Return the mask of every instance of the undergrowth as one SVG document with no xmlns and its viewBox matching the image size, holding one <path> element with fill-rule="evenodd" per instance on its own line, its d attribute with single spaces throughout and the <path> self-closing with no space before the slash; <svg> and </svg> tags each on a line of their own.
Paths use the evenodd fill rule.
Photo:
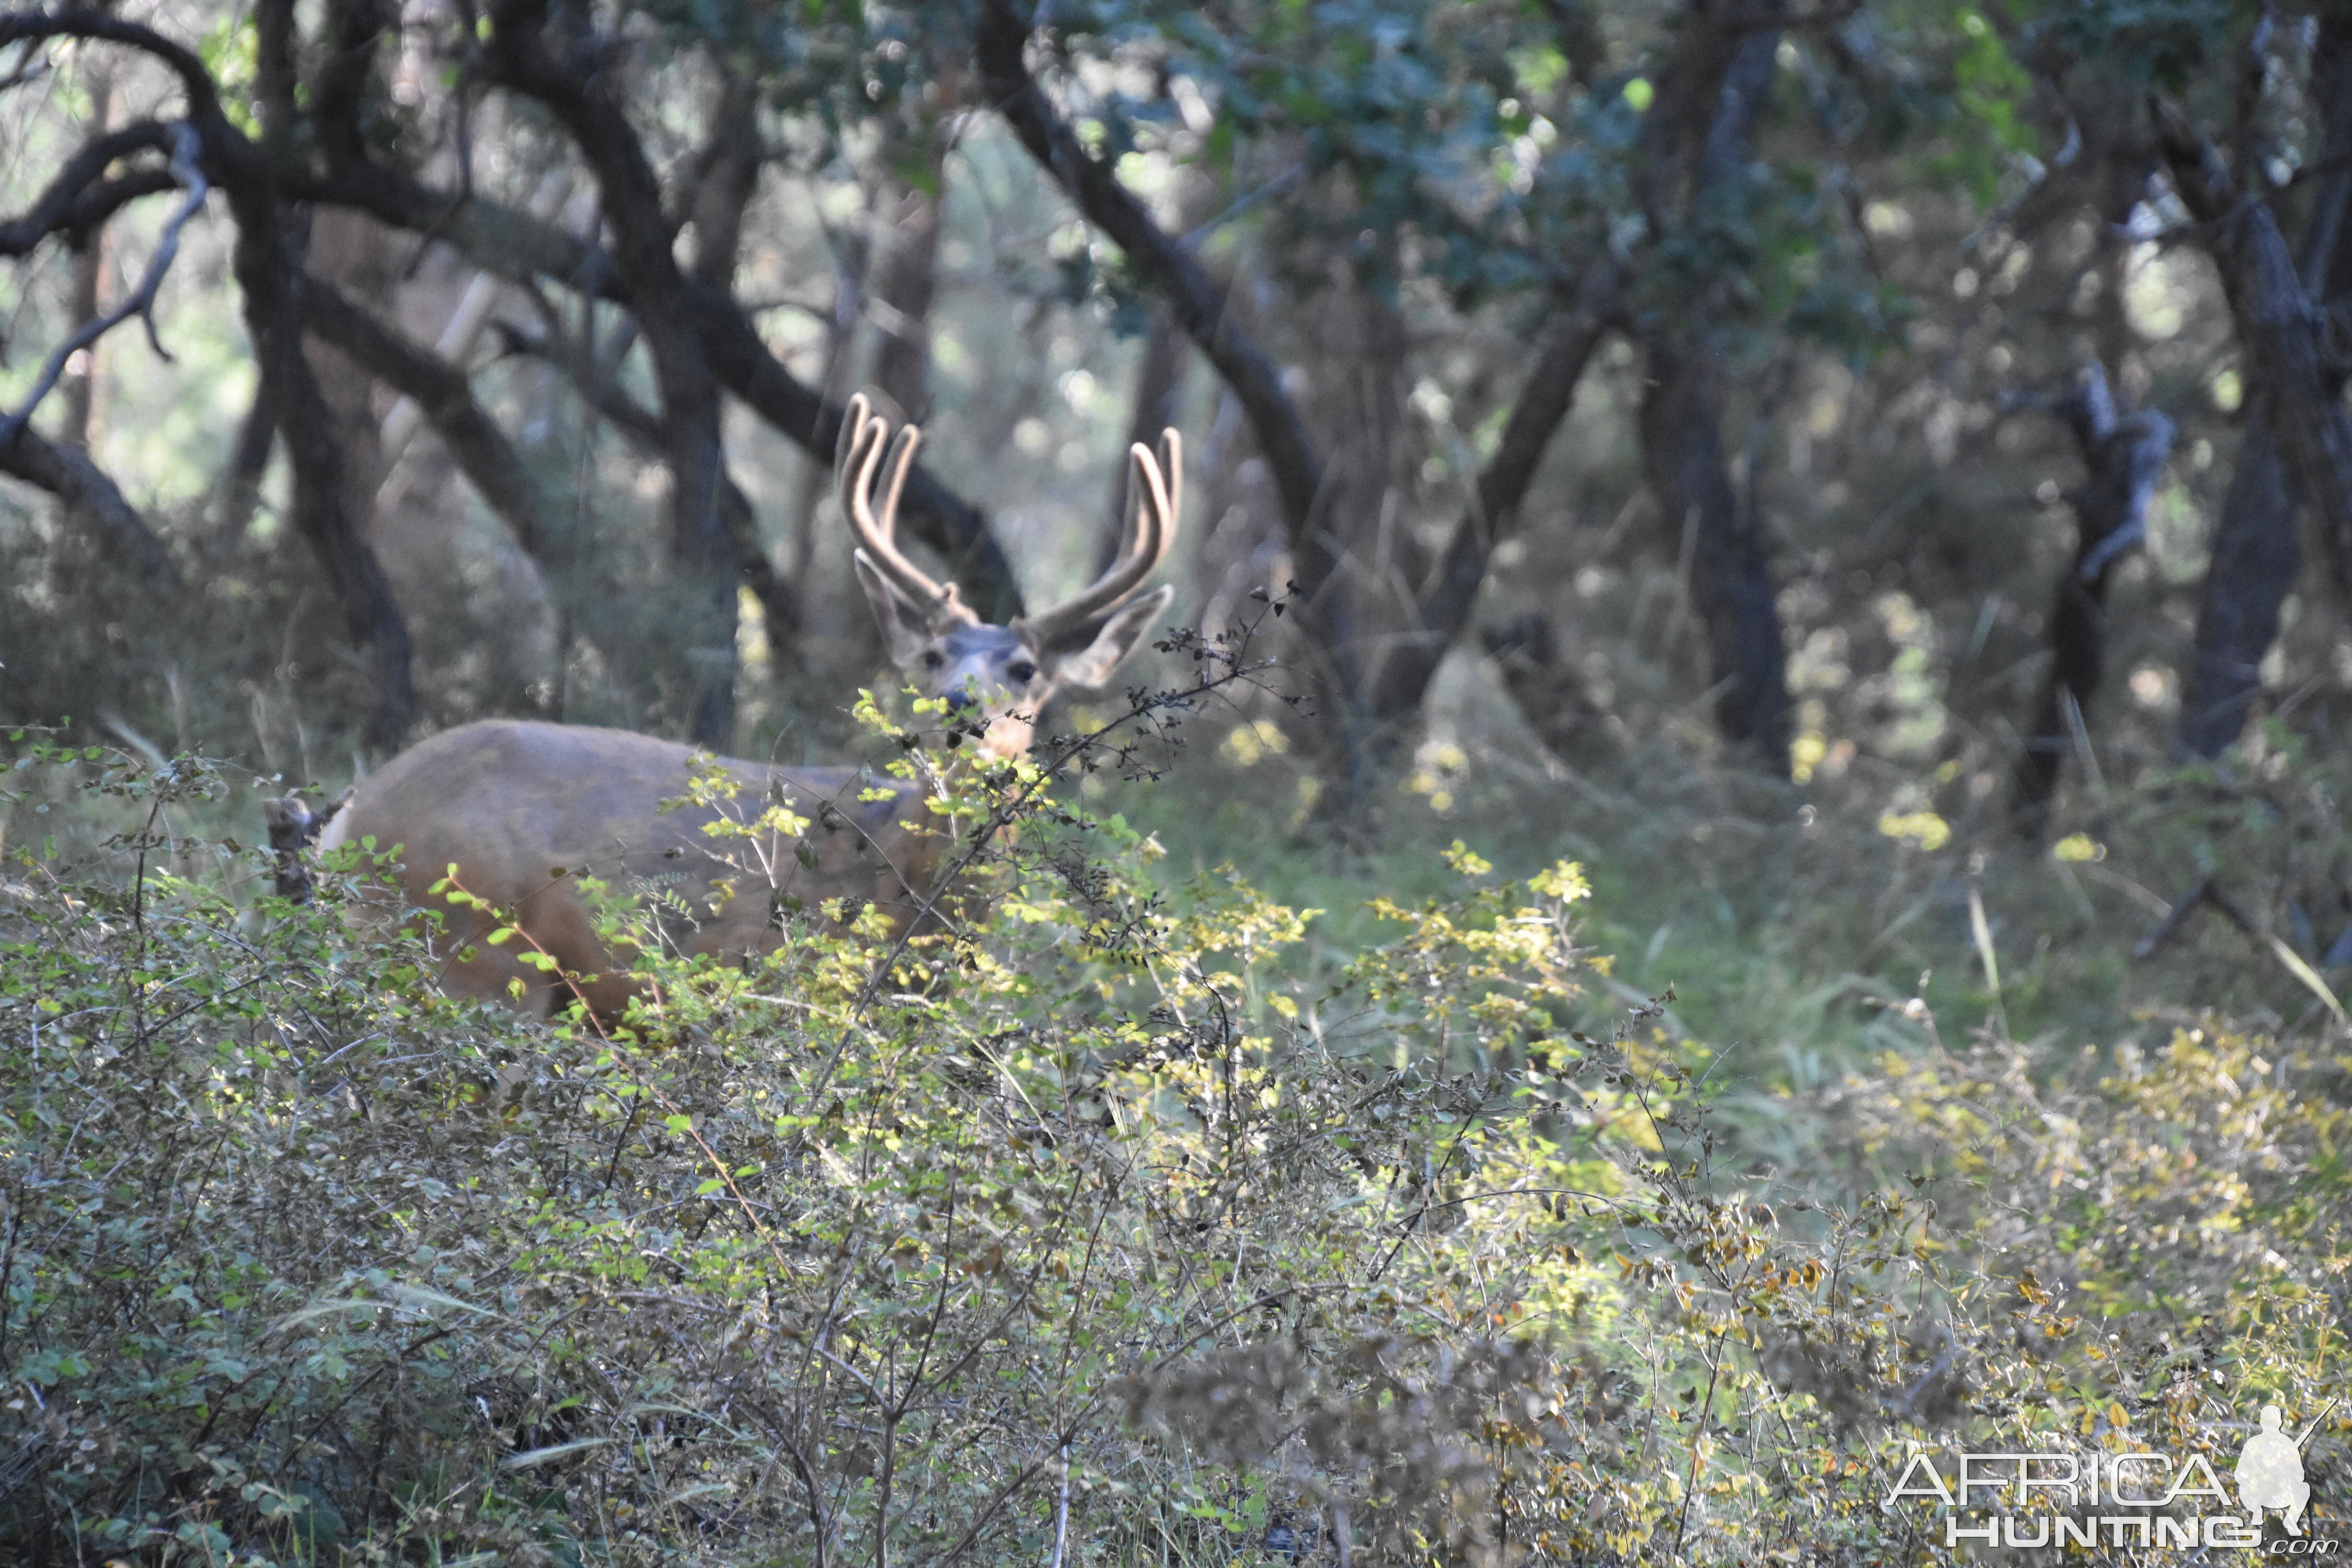
<svg viewBox="0 0 2352 1568">
<path fill-rule="evenodd" d="M 1565 861 L 1508 877 L 1458 843 L 1362 913 L 1351 952 L 1317 951 L 1312 916 L 1224 867 L 1155 880 L 1157 841 L 1045 793 L 1034 764 L 929 780 L 992 902 L 937 937 L 880 943 L 845 910 L 793 927 L 757 963 L 684 962 L 644 942 L 638 1002 L 617 1026 L 576 1014 L 551 1027 L 441 995 L 420 933 L 355 934 L 339 912 L 367 861 L 328 869 L 313 907 L 236 895 L 252 853 L 173 834 L 226 781 L 192 759 L 163 767 L 20 739 L 19 768 L 127 802 L 124 832 L 84 856 L 12 846 L 0 911 L 0 1552 L 25 1563 L 1221 1563 L 1255 1556 L 1332 1562 L 1882 1563 L 1948 1556 L 1936 1508 L 1885 1495 L 1916 1452 L 2199 1453 L 2224 1473 L 2263 1402 L 2305 1424 L 2315 1532 L 2337 1529 L 2347 1479 L 2341 1067 L 2325 1049 L 2190 1018 L 2155 1048 L 2033 1048 L 1900 1005 L 1915 1039 L 1811 1096 L 1809 1158 L 1776 1165 L 1726 1121 L 1719 1053 L 1664 1024 L 1675 996 L 1612 1010 L 1585 875 Z"/>
</svg>

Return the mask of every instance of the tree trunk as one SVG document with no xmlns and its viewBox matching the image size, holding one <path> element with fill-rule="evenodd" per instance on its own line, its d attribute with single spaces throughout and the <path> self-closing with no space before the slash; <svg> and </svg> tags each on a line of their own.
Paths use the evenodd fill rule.
<svg viewBox="0 0 2352 1568">
<path fill-rule="evenodd" d="M 1381 715 L 1370 702 L 1382 666 L 1409 626 L 1423 564 L 1410 527 L 1414 478 L 1425 448 L 1407 403 L 1411 384 L 1406 326 L 1394 302 L 1356 279 L 1345 262 L 1335 264 L 1329 282 L 1304 306 L 1299 340 L 1306 357 L 1295 372 L 1300 410 L 1326 460 L 1314 531 L 1337 562 L 1310 605 L 1327 635 L 1321 656 L 1330 665 L 1325 710 L 1341 719 L 1336 759 L 1345 788 L 1328 796 L 1333 811 L 1352 811 L 1368 803 L 1381 773 L 1396 754 L 1409 714 Z"/>
<path fill-rule="evenodd" d="M 909 421 L 921 422 L 929 416 L 929 316 L 936 291 L 936 269 L 940 234 L 940 193 L 944 172 L 945 138 L 933 139 L 926 161 L 929 190 L 893 180 L 886 187 L 874 214 L 880 236 L 867 292 L 880 335 L 873 367 L 873 384 Z"/>
<path fill-rule="evenodd" d="M 1361 489 L 1359 476 L 1333 479 L 1323 450 L 1279 368 L 1252 334 L 1235 325 L 1226 293 L 1186 247 L 1166 233 L 1108 164 L 1091 155 L 1029 72 L 1024 58 L 1034 20 L 1010 0 L 982 0 L 975 50 L 986 92 L 1036 163 L 1063 186 L 1089 221 L 1116 244 L 1215 369 L 1244 415 L 1279 504 L 1300 604 L 1291 624 L 1316 647 L 1325 713 L 1337 707 L 1346 802 L 1362 801 L 1379 758 L 1466 614 L 1490 549 L 1573 388 L 1574 375 L 1530 378 L 1554 413 L 1511 422 L 1504 457 L 1481 481 L 1478 515 L 1456 537 L 1423 605 L 1414 581 L 1400 597 L 1343 531 L 1356 525 L 1336 490 Z M 1695 0 L 1643 121 L 1645 202 L 1656 235 L 1666 205 L 1649 198 L 1742 151 L 1772 68 L 1778 34 L 1759 31 L 1783 15 L 1776 5 Z M 1564 331 L 1560 363 L 1579 369 L 1597 332 Z M 1779 693 L 1785 680 L 1776 660 L 1765 681 Z M 1754 90 L 1725 92 L 1735 70 Z M 1388 617 L 1385 627 L 1365 619 L 1367 609 Z M 1562 20 L 1577 22 L 1580 9 L 1560 7 Z M 1403 660 L 1394 679 L 1384 671 Z"/>
<path fill-rule="evenodd" d="M 339 349 L 311 338 L 307 350 L 343 455 L 343 507 L 353 526 L 380 546 L 372 527 L 384 468 L 373 371 Z M 315 214 L 310 226 L 309 268 L 337 293 L 378 321 L 390 316 L 396 289 L 399 248 L 373 220 L 346 210 L 327 208 Z"/>
<path fill-rule="evenodd" d="M 872 652 L 879 642 L 862 611 L 842 614 L 843 604 L 831 601 L 840 594 L 841 584 L 817 563 L 823 504 L 831 489 L 831 462 L 812 449 L 803 462 L 794 508 L 792 578 L 799 595 L 799 623 L 811 637 L 811 646 L 803 651 L 803 663 L 815 664 L 818 647 L 838 655 L 853 645 Z M 823 367 L 816 393 L 826 406 L 839 405 L 849 396 L 856 326 L 863 315 L 864 279 L 870 265 L 871 242 L 854 226 L 841 237 L 834 271 L 834 301 L 824 323 Z M 856 662 L 862 666 L 873 661 L 861 656 Z"/>
<path fill-rule="evenodd" d="M 2299 278 L 2276 221 L 2266 205 L 2241 199 L 2217 150 L 2178 110 L 2160 99 L 2155 105 L 2159 143 L 2184 204 L 2205 228 L 2232 313 L 2250 384 L 2266 393 L 2277 437 L 2301 493 L 2313 510 L 2338 595 L 2352 595 L 2352 419 L 2339 401 L 2344 374 L 2326 350 L 2326 321 Z"/>
<path fill-rule="evenodd" d="M 596 177 L 612 237 L 611 258 L 629 291 L 661 396 L 662 445 L 669 479 L 669 535 L 673 558 L 698 584 L 703 608 L 685 630 L 687 658 L 696 672 L 688 731 L 695 743 L 719 752 L 731 745 L 734 727 L 739 561 L 722 508 L 727 487 L 719 383 L 701 331 L 701 300 L 716 292 L 688 280 L 678 266 L 661 186 L 640 139 L 615 101 L 600 89 L 587 66 L 551 39 L 549 17 L 528 0 L 503 0 L 492 7 L 488 65 L 494 79 L 541 102 L 568 132 Z"/>
<path fill-rule="evenodd" d="M 1709 319 L 1709 287 L 1689 298 L 1680 321 L 1654 322 L 1645 334 L 1651 380 L 1639 419 L 1645 477 L 1661 505 L 1668 545 L 1689 568 L 1687 589 L 1706 629 L 1717 725 L 1727 739 L 1748 749 L 1775 772 L 1787 772 L 1790 706 L 1786 686 L 1786 653 L 1759 518 L 1742 506 L 1728 472 L 1719 434 L 1725 410 L 1721 342 Z M 1733 47 L 1711 97 L 1694 89 L 1671 117 L 1663 100 L 1654 110 L 1655 137 L 1645 124 L 1645 204 L 1656 226 L 1681 184 L 1678 169 L 1688 165 L 1688 195 L 1679 204 L 1686 224 L 1701 215 L 1712 189 L 1743 165 L 1775 69 L 1779 33 L 1769 29 L 1748 34 Z"/>
<path fill-rule="evenodd" d="M 1645 475 L 1668 523 L 1666 542 L 1689 567 L 1688 591 L 1707 636 L 1717 726 L 1728 740 L 1750 748 L 1775 772 L 1787 771 L 1790 707 L 1785 682 L 1786 656 L 1768 557 L 1756 520 L 1741 503 L 1726 464 L 1719 436 L 1723 409 L 1721 353 L 1712 335 L 1699 331 L 1677 341 L 1670 334 L 1653 340 L 1649 353 L 1651 384 L 1638 419 Z"/>
<path fill-rule="evenodd" d="M 277 424 L 264 390 L 258 387 L 240 426 L 228 464 L 215 488 L 215 526 L 223 536 L 234 535 L 247 527 L 258 503 L 260 490 L 276 440 Z"/>
<path fill-rule="evenodd" d="M 2282 605 L 2301 574 L 2302 552 L 2297 531 L 2301 500 L 2279 447 L 2267 394 L 2258 392 L 2245 405 L 2242 438 L 2213 537 L 2208 574 L 2203 584 L 2179 734 L 2179 745 L 2197 756 L 2217 757 L 2238 739 L 2261 692 L 2260 665 L 2277 636 Z"/>
<path fill-rule="evenodd" d="M 87 452 L 93 442 L 101 339 L 89 344 L 74 362 L 68 361 L 59 389 L 62 414 L 58 438 Z M 103 282 L 110 252 L 110 226 L 100 226 L 73 251 L 69 309 L 71 329 L 78 331 L 98 318 L 103 307 Z M 86 123 L 87 139 L 96 139 L 107 131 L 112 106 L 113 73 L 102 58 L 86 70 L 86 82 L 91 106 Z"/>
<path fill-rule="evenodd" d="M 1139 444 L 1154 448 L 1162 430 L 1179 425 L 1184 384 L 1184 339 L 1171 313 L 1163 310 L 1153 312 L 1138 365 L 1128 437 L 1129 446 Z M 1107 529 L 1101 540 L 1096 564 L 1098 573 L 1108 569 L 1119 553 L 1128 505 L 1131 465 L 1123 457 L 1118 464 Z"/>
<path fill-rule="evenodd" d="M 2104 374 L 2095 364 L 2084 372 L 2082 386 L 2059 406 L 2073 430 L 2089 475 L 2084 487 L 2072 499 L 2079 530 L 2074 561 L 2058 584 L 2051 616 L 2052 662 L 2037 699 L 2017 779 L 2018 821 L 2029 835 L 2042 830 L 2066 754 L 2074 749 L 2103 676 L 2105 599 L 2115 565 L 2146 537 L 2146 515 L 2170 450 L 2175 427 L 2167 416 L 2150 408 L 2118 414 Z"/>
<path fill-rule="evenodd" d="M 2303 500 L 2295 478 L 2285 464 L 2270 389 L 2254 384 L 2247 389 L 2238 459 L 2212 539 L 2211 559 L 2202 590 L 2179 734 L 2180 748 L 2198 756 L 2217 757 L 2240 737 L 2261 690 L 2260 665 L 2277 636 L 2281 609 L 2301 574 L 2302 551 L 2298 521 Z M 2321 184 L 2304 228 L 2300 269 L 2305 292 L 2314 300 L 2334 301 L 2352 287 L 2352 225 L 2345 222 L 2352 199 L 2352 168 L 2338 168 Z M 2314 95 L 2326 109 L 2326 129 L 2318 163 L 2324 167 L 2352 154 L 2352 17 L 2331 12 L 2323 16 L 2313 58 Z"/>
<path fill-rule="evenodd" d="M 414 715 L 415 699 L 408 631 L 379 562 L 347 510 L 343 458 L 333 420 L 303 347 L 283 212 L 272 193 L 240 184 L 228 192 L 238 228 L 233 260 L 261 380 L 261 400 L 278 412 L 293 473 L 293 527 L 315 552 L 352 637 L 373 668 L 376 702 L 362 725 L 362 743 L 378 752 L 396 748 Z"/>
</svg>

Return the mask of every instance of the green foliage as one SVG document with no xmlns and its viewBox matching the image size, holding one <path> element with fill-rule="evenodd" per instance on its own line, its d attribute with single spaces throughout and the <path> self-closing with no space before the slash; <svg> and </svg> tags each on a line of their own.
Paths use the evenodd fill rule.
<svg viewBox="0 0 2352 1568">
<path fill-rule="evenodd" d="M 2022 121 L 2021 110 L 2031 100 L 2031 78 L 2011 55 L 2000 37 L 1981 14 L 1968 11 L 1959 17 L 1959 30 L 1968 42 L 1953 60 L 1958 105 L 1963 113 L 1979 122 L 1993 142 L 2012 153 L 2030 151 L 2033 139 Z M 1978 200 L 1990 201 L 1993 193 L 1989 183 L 1977 185 Z"/>
<path fill-rule="evenodd" d="M 2234 0 L 2065 0 L 2042 7 L 2032 29 L 2077 58 L 2096 58 L 2137 82 L 2178 91 L 2228 49 L 2230 40 L 2254 8 Z"/>
<path fill-rule="evenodd" d="M 690 963 L 640 948 L 641 997 L 613 1033 L 581 1015 L 551 1028 L 438 998 L 419 936 L 355 937 L 337 910 L 360 868 L 329 871 L 319 908 L 236 907 L 217 883 L 127 858 L 79 867 L 20 847 L 0 891 L 1 1447 L 16 1457 L 0 1528 L 20 1559 L 102 1552 L 147 1561 L 1038 1561 L 1201 1560 L 1280 1537 L 1371 1561 L 1751 1562 L 1771 1549 L 1854 1563 L 1919 1550 L 1935 1522 L 1878 1507 L 1906 1447 L 2219 1450 L 2258 1396 L 2305 1420 L 2345 1388 L 2329 1353 L 2345 1176 L 2337 1064 L 2207 1024 L 2049 1085 L 2010 1042 L 1890 1058 L 1832 1098 L 1852 1196 L 1746 1162 L 1707 1100 L 1712 1052 L 1666 1045 L 1646 1006 L 1605 1039 L 1570 1023 L 1608 967 L 1578 942 L 1589 889 L 1573 865 L 1512 880 L 1456 844 L 1430 898 L 1377 901 L 1378 933 L 1332 981 L 1303 979 L 1309 921 L 1226 869 L 1163 896 L 1143 874 L 1152 844 L 1028 791 L 1017 845 L 990 851 L 993 922 L 886 946 L 813 925 L 755 964 Z M 217 785 L 207 770 L 37 748 L 18 775 L 61 771 L 142 811 Z M 1003 776 L 940 774 L 943 805 L 992 844 Z M 2341 1415 L 2305 1447 L 2321 1499 L 2344 1470 Z"/>
</svg>

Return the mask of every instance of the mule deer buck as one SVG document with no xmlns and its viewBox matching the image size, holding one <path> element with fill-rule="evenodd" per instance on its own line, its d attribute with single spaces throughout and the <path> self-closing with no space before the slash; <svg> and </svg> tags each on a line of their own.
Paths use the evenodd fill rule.
<svg viewBox="0 0 2352 1568">
<path fill-rule="evenodd" d="M 847 767 L 792 769 L 720 758 L 755 817 L 771 801 L 814 823 L 800 845 L 707 836 L 720 807 L 662 805 L 687 795 L 695 752 L 688 746 L 613 730 L 494 719 L 447 731 L 404 752 L 317 817 L 295 800 L 268 802 L 283 892 L 306 894 L 299 847 L 313 837 L 322 850 L 368 840 L 400 858 L 399 887 L 412 906 L 446 907 L 430 891 L 454 864 L 458 886 L 511 916 L 525 938 L 575 976 L 583 999 L 601 1016 L 616 1016 L 633 993 L 625 961 L 602 942 L 581 876 L 656 900 L 665 943 L 686 954 L 757 954 L 779 944 L 787 899 L 813 910 L 828 899 L 879 907 L 901 931 L 929 925 L 952 841 L 927 810 L 920 785 Z M 1139 591 L 1172 545 L 1181 493 L 1181 437 L 1166 430 L 1158 454 L 1135 444 L 1121 552 L 1096 583 L 1065 604 L 1004 626 L 991 625 L 905 557 L 894 542 L 898 500 L 920 438 L 913 425 L 893 432 L 861 395 L 850 402 L 836 453 L 836 485 L 857 543 L 853 563 L 895 663 L 990 755 L 1025 753 L 1038 710 L 1057 689 L 1101 687 L 1170 605 L 1173 587 Z M 438 946 L 450 990 L 484 998 L 520 997 L 524 1010 L 541 1014 L 570 1002 L 573 987 L 514 957 L 519 942 L 492 947 L 487 912 L 451 907 Z"/>
</svg>

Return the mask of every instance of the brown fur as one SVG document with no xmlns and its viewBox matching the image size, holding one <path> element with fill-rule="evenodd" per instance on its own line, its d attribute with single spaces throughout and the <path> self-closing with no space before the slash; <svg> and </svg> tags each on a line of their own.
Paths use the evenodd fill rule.
<svg viewBox="0 0 2352 1568">
<path fill-rule="evenodd" d="M 759 954 L 782 940 L 775 896 L 795 900 L 812 913 L 829 898 L 877 905 L 903 930 L 932 891 L 950 839 L 932 829 L 915 786 L 841 768 L 785 770 L 725 758 L 743 790 L 728 810 L 736 820 L 753 820 L 767 807 L 770 777 L 781 780 L 790 809 L 813 820 L 804 839 L 819 858 L 815 869 L 803 867 L 793 846 L 703 835 L 717 812 L 686 805 L 663 815 L 660 804 L 687 795 L 690 747 L 614 730 L 494 719 L 467 725 L 420 742 L 361 784 L 320 835 L 321 850 L 373 838 L 378 853 L 398 850 L 400 892 L 411 906 L 446 910 L 446 930 L 436 942 L 451 992 L 503 1000 L 521 980 L 526 1010 L 542 1014 L 571 1001 L 571 989 L 516 959 L 520 942 L 490 946 L 488 917 L 430 894 L 453 863 L 464 889 L 514 917 L 522 933 L 584 981 L 582 990 L 599 1015 L 616 1016 L 632 991 L 616 957 L 600 940 L 578 877 L 594 876 L 617 892 L 654 897 L 666 940 L 683 953 Z M 862 802 L 858 795 L 877 784 L 893 791 L 887 800 Z M 831 831 L 815 820 L 828 800 L 840 815 Z M 772 889 L 754 848 L 776 867 Z"/>
</svg>

